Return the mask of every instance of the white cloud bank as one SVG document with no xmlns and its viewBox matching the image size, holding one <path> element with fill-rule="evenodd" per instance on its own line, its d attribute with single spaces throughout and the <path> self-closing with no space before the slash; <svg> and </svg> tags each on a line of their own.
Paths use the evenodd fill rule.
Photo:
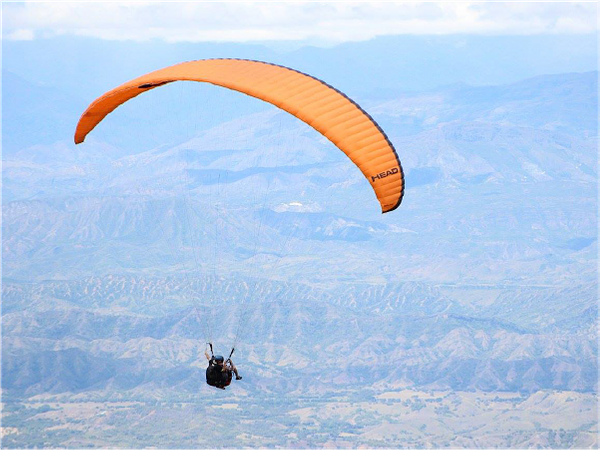
<svg viewBox="0 0 600 450">
<path fill-rule="evenodd" d="M 556 34 L 595 33 L 597 29 L 597 3 L 528 3 L 516 2 L 500 3 L 464 2 L 460 3 L 320 2 L 147 2 L 143 3 L 109 2 L 43 2 L 39 3 L 4 3 L 2 8 L 3 16 L 3 38 L 11 40 L 27 40 L 65 35 L 85 36 L 111 40 L 132 40 L 139 41 L 158 39 L 170 42 L 202 42 L 303 41 L 315 44 L 333 44 L 350 41 L 367 40 L 378 36 L 408 34 L 532 34 L 551 33 Z"/>
</svg>

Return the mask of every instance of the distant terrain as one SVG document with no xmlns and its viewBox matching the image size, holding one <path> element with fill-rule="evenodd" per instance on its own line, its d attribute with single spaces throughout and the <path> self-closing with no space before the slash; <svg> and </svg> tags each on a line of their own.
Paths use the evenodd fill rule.
<svg viewBox="0 0 600 450">
<path fill-rule="evenodd" d="M 199 125 L 193 114 L 197 101 L 229 101 L 230 94 L 184 87 L 169 101 L 142 100 L 117 112 L 77 148 L 69 136 L 39 135 L 35 144 L 12 135 L 3 156 L 3 222 L 2 349 L 3 445 L 10 447 L 54 446 L 191 447 L 249 446 L 416 447 L 598 447 L 597 438 L 597 287 L 597 72 L 538 76 L 507 84 L 484 86 L 461 84 L 404 92 L 361 92 L 361 102 L 388 133 L 398 151 L 406 173 L 407 193 L 400 209 L 382 216 L 371 190 L 356 168 L 329 142 L 306 125 L 273 108 L 251 106 L 252 99 L 237 99 L 233 110 L 197 111 L 207 123 Z M 39 113 L 16 99 L 31 95 L 49 122 L 76 124 L 75 104 L 60 86 L 49 89 L 10 72 L 2 78 L 8 128 Z M 212 390 L 203 383 L 205 341 L 211 337 L 222 354 L 236 344 L 234 359 L 245 378 L 223 393 Z M 171 123 L 183 131 L 163 142 L 161 131 Z"/>
</svg>

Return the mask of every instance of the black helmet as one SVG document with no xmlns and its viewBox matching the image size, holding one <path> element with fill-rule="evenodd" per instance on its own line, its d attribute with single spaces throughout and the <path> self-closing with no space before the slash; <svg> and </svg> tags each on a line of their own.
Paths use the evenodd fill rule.
<svg viewBox="0 0 600 450">
<path fill-rule="evenodd" d="M 220 355 L 215 355 L 213 358 L 213 360 L 216 362 L 214 363 L 220 364 L 224 363 L 224 357 Z"/>
</svg>

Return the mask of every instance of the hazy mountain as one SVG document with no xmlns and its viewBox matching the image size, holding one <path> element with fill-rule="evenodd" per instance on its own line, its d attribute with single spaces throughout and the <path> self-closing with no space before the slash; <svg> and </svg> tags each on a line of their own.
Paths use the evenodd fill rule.
<svg viewBox="0 0 600 450">
<path fill-rule="evenodd" d="M 363 42 L 351 42 L 328 48 L 307 46 L 297 49 L 280 49 L 281 42 L 267 42 L 258 44 L 161 42 L 105 41 L 81 37 L 60 37 L 33 41 L 4 41 L 3 48 L 6 68 L 32 82 L 50 84 L 76 93 L 84 102 L 125 81 L 155 69 L 188 60 L 208 58 L 242 58 L 263 60 L 289 66 L 320 77 L 350 95 L 365 92 L 375 92 L 388 99 L 390 92 L 430 89 L 442 85 L 460 82 L 478 85 L 494 85 L 508 83 L 540 75 L 595 70 L 597 44 L 593 34 L 534 35 L 513 36 L 451 35 L 422 36 L 404 35 L 381 37 Z"/>
<path fill-rule="evenodd" d="M 108 277 L 70 282 L 47 282 L 35 287 L 9 283 L 5 285 L 4 342 L 4 387 L 30 393 L 76 391 L 83 389 L 152 383 L 195 386 L 201 375 L 206 324 L 210 323 L 221 348 L 233 342 L 237 323 L 243 317 L 242 340 L 239 344 L 247 371 L 259 372 L 273 366 L 268 375 L 277 384 L 292 376 L 287 389 L 302 390 L 303 378 L 315 376 L 317 368 L 312 366 L 315 357 L 329 361 L 318 365 L 321 381 L 336 378 L 329 390 L 341 385 L 395 385 L 399 383 L 448 389 L 516 390 L 563 389 L 587 391 L 596 389 L 595 357 L 597 350 L 593 323 L 582 324 L 571 331 L 560 329 L 534 333 L 431 294 L 428 299 L 423 294 L 426 286 L 411 285 L 386 288 L 402 296 L 394 306 L 386 302 L 387 291 L 355 290 L 351 293 L 364 304 L 352 301 L 347 305 L 334 304 L 335 293 L 294 285 L 218 282 L 209 279 L 192 286 L 194 292 L 200 291 L 200 321 L 191 308 L 185 280 Z M 88 374 L 84 368 L 96 366 L 103 368 Z M 153 305 L 164 304 L 157 312 Z"/>
<path fill-rule="evenodd" d="M 186 424 L 180 413 L 203 414 L 207 396 L 218 396 L 203 385 L 205 340 L 213 338 L 219 352 L 226 353 L 234 342 L 244 380 L 225 393 L 228 401 L 245 402 L 248 425 L 270 405 L 280 415 L 267 418 L 275 429 L 291 422 L 306 443 L 325 444 L 329 440 L 302 434 L 311 427 L 337 434 L 359 432 L 364 445 L 382 445 L 377 436 L 384 432 L 407 445 L 428 446 L 430 438 L 459 425 L 439 424 L 451 416 L 462 424 L 473 408 L 481 408 L 514 428 L 518 407 L 540 410 L 524 432 L 485 445 L 589 445 L 594 442 L 592 424 L 578 422 L 561 435 L 555 423 L 538 423 L 549 410 L 556 418 L 577 407 L 591 417 L 588 399 L 597 393 L 597 72 L 549 75 L 496 86 L 453 85 L 414 92 L 363 93 L 366 108 L 383 126 L 396 146 L 406 172 L 407 190 L 402 207 L 383 217 L 367 182 L 336 148 L 308 126 L 268 106 L 255 107 L 245 97 L 217 112 L 199 108 L 195 100 L 229 102 L 229 93 L 197 92 L 181 111 L 170 94 L 185 98 L 188 87 L 129 105 L 108 118 L 82 146 L 73 146 L 70 135 L 82 106 L 58 85 L 46 88 L 36 80 L 25 81 L 21 68 L 3 80 L 11 107 L 5 121 L 6 152 L 3 157 L 3 340 L 2 389 L 11 401 L 7 427 L 19 428 L 30 417 L 58 426 L 56 411 L 38 402 L 73 402 L 75 409 L 90 401 L 123 402 L 105 418 L 97 416 L 98 426 L 117 427 L 136 420 L 148 436 L 160 429 L 150 418 L 167 412 L 152 402 L 181 401 L 181 411 L 168 416 Z M 492 421 L 436 442 L 480 446 L 476 430 L 502 425 Z M 89 431 L 76 438 L 45 427 L 39 442 L 89 444 Z M 204 435 L 241 420 L 225 408 Z M 439 399 L 403 398 L 409 389 L 442 390 Z M 414 435 L 395 427 L 400 420 L 414 423 Z M 552 393 L 546 400 L 535 397 L 547 390 L 563 391 L 572 401 Z M 404 413 L 385 423 L 373 417 L 397 411 Z M 252 446 L 250 437 L 235 435 L 233 443 Z M 491 400 L 482 391 L 519 396 Z M 329 411 L 328 398 L 349 409 Z M 15 431 L 4 442 L 16 443 L 25 438 Z M 197 445 L 184 435 L 181 446 Z M 435 419 L 418 416 L 429 408 Z M 17 99 L 34 99 L 35 108 Z M 205 122 L 197 125 L 193 108 Z M 310 399 L 324 401 L 317 409 Z"/>
</svg>

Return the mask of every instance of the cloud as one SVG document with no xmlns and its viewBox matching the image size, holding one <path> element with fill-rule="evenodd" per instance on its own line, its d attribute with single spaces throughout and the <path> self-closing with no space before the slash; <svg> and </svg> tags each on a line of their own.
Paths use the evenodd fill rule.
<svg viewBox="0 0 600 450">
<path fill-rule="evenodd" d="M 33 30 L 31 29 L 15 29 L 7 33 L 6 38 L 9 40 L 25 40 L 27 41 L 32 40 L 35 38 L 35 34 Z"/>
<path fill-rule="evenodd" d="M 144 41 L 156 39 L 172 42 L 203 42 L 301 41 L 319 45 L 366 40 L 379 36 L 409 34 L 487 34 L 596 33 L 596 3 L 424 3 L 408 2 L 404 3 L 318 2 L 199 2 L 95 3 L 52 2 L 26 3 L 4 3 L 3 8 L 3 39 L 20 40 L 68 35 L 94 37 L 99 39 Z"/>
</svg>

